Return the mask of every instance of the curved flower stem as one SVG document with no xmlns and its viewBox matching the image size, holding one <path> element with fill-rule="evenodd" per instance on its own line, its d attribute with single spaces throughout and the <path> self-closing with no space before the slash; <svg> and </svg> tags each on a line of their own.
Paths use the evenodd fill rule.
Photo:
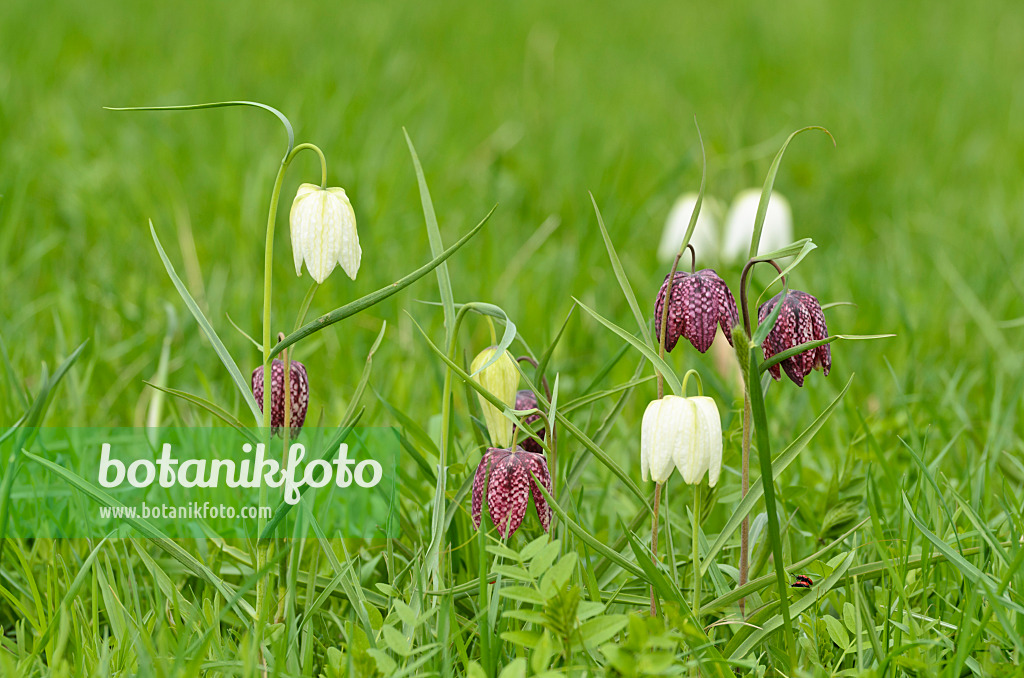
<svg viewBox="0 0 1024 678">
<path fill-rule="evenodd" d="M 662 488 L 662 483 L 656 483 L 652 521 L 652 533 L 651 544 L 652 560 L 657 561 L 658 529 L 658 517 Z M 652 617 L 657 615 L 656 595 L 653 583 L 650 588 L 650 612 Z"/>
<path fill-rule="evenodd" d="M 768 263 L 772 264 L 781 276 L 783 272 L 778 263 L 770 259 L 751 259 L 746 263 L 741 274 L 740 291 L 742 312 L 744 325 L 748 337 L 752 336 L 752 332 L 747 298 L 748 278 L 748 274 L 755 264 L 760 263 Z M 788 284 L 784 275 L 782 281 L 784 287 Z"/>
<path fill-rule="evenodd" d="M 290 133 L 288 149 L 279 167 L 272 191 L 266 230 L 263 299 L 263 329 L 262 336 L 263 358 L 263 408 L 262 435 L 265 446 L 268 450 L 271 425 L 271 312 L 273 256 L 277 214 L 281 190 L 287 169 L 297 154 L 303 150 L 315 150 L 321 158 L 322 178 L 326 184 L 326 161 L 321 150 L 313 144 L 305 143 L 293 147 L 293 139 Z M 262 619 L 269 577 L 259 579 L 256 588 L 256 605 L 257 615 Z M 261 483 L 259 494 L 259 505 L 258 532 L 262 534 L 267 522 L 262 508 L 268 505 L 268 488 Z M 262 542 L 257 545 L 257 571 L 261 571 L 266 563 L 269 550 L 269 542 Z M 286 393 L 286 400 L 290 400 L 290 393 Z"/>
<path fill-rule="evenodd" d="M 516 358 L 516 362 L 526 362 L 532 365 L 534 368 L 538 368 L 538 362 L 532 357 L 524 355 Z M 542 384 L 549 402 L 550 402 L 552 395 L 546 376 L 542 374 L 541 376 Z"/>
<path fill-rule="evenodd" d="M 694 369 L 689 369 L 684 375 L 682 381 L 682 386 L 680 395 L 685 396 L 687 389 L 688 380 L 691 376 L 696 377 L 698 388 L 698 395 L 703 396 L 703 386 L 702 379 L 698 371 Z"/>
</svg>

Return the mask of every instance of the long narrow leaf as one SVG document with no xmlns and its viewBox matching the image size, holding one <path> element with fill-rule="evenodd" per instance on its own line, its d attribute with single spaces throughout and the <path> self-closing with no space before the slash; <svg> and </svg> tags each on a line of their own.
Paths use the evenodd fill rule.
<svg viewBox="0 0 1024 678">
<path fill-rule="evenodd" d="M 436 216 L 422 167 L 416 151 L 407 130 L 402 129 L 413 161 L 423 209 L 431 252 L 436 259 L 444 250 Z M 446 264 L 442 263 L 435 269 L 438 282 L 441 301 L 443 305 L 446 333 L 446 340 L 445 345 L 449 345 L 454 331 L 455 310 L 454 305 L 454 299 L 449 275 Z"/>
<path fill-rule="evenodd" d="M 663 374 L 665 379 L 675 394 L 682 395 L 681 383 L 671 368 L 650 345 L 639 340 L 634 336 L 590 308 L 574 297 L 574 301 L 584 310 L 606 327 L 640 351 L 654 366 L 658 370 Z"/>
<path fill-rule="evenodd" d="M 271 350 L 270 357 L 276 356 L 280 351 L 301 340 L 331 325 L 371 307 L 405 288 L 439 266 L 477 234 L 487 221 L 493 212 L 494 207 L 477 225 L 451 246 L 425 265 L 402 278 L 374 292 L 323 315 L 288 335 Z"/>
<path fill-rule="evenodd" d="M 177 274 L 158 237 L 151 220 L 149 224 L 152 238 L 166 270 L 178 292 L 208 339 L 230 376 L 236 387 L 249 407 L 257 426 L 262 422 L 262 412 L 253 395 L 250 382 L 244 378 L 236 363 L 219 337 Z"/>
<path fill-rule="evenodd" d="M 227 600 L 232 600 L 233 592 L 230 586 L 205 565 L 190 554 L 175 541 L 166 536 L 148 520 L 126 516 L 124 520 L 154 544 L 166 552 L 190 571 L 213 586 Z M 71 471 L 53 462 L 26 451 L 24 456 L 59 476 L 102 506 L 123 507 L 114 497 Z M 239 610 L 252 619 L 256 618 L 255 610 L 245 601 L 240 599 L 237 603 Z"/>
</svg>

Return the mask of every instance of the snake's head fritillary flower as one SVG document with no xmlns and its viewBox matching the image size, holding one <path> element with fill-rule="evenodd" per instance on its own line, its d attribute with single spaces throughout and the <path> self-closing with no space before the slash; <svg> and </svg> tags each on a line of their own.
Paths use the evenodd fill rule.
<svg viewBox="0 0 1024 678">
<path fill-rule="evenodd" d="M 360 265 L 361 255 L 354 210 L 343 188 L 322 188 L 314 184 L 304 183 L 299 187 L 290 211 L 290 227 L 294 261 L 297 276 L 301 274 L 303 260 L 310 274 L 319 285 L 327 278 L 336 265 L 340 265 L 346 274 L 354 281 Z"/>
<path fill-rule="evenodd" d="M 290 413 L 290 426 L 293 437 L 301 429 L 307 413 L 309 397 L 309 386 L 306 368 L 301 362 L 290 361 L 289 388 L 291 396 Z M 284 364 L 281 359 L 272 360 L 271 381 L 271 419 L 272 435 L 276 435 L 284 425 L 285 412 L 284 389 Z M 253 371 L 251 380 L 253 395 L 262 413 L 264 389 L 263 366 L 261 365 Z"/>
<path fill-rule="evenodd" d="M 716 326 L 720 326 L 728 340 L 732 343 L 731 330 L 739 321 L 736 302 L 726 283 L 712 269 L 703 269 L 694 273 L 676 272 L 668 306 L 665 347 L 669 352 L 674 348 L 679 338 L 684 336 L 701 353 L 706 352 L 712 344 L 716 333 Z M 667 275 L 657 297 L 655 307 L 655 336 L 660 338 L 663 309 L 670 280 Z"/>
<path fill-rule="evenodd" d="M 658 249 L 658 261 L 663 264 L 670 264 L 677 253 L 682 240 L 688 228 L 692 213 L 698 198 L 698 193 L 686 193 L 678 198 L 669 212 Z M 721 203 L 711 196 L 705 196 L 690 242 L 701 258 L 718 261 L 720 252 L 720 217 L 723 211 Z"/>
<path fill-rule="evenodd" d="M 552 483 L 544 455 L 527 451 L 518 446 L 513 450 L 492 447 L 484 455 L 475 473 L 472 491 L 472 517 L 476 528 L 480 526 L 485 485 L 489 515 L 503 538 L 511 536 L 520 526 L 524 518 L 531 494 L 542 527 L 546 532 L 549 528 L 551 517 L 551 509 L 530 473 L 551 493 Z"/>
<path fill-rule="evenodd" d="M 785 297 L 780 293 L 761 306 L 758 313 L 759 321 L 764 323 L 777 304 L 782 304 L 776 323 L 763 342 L 764 355 L 766 360 L 779 353 L 804 343 L 826 339 L 828 332 L 822 308 L 815 297 L 802 291 L 790 290 Z M 799 387 L 803 385 L 805 376 L 815 369 L 822 369 L 825 376 L 829 374 L 831 366 L 831 353 L 829 343 L 789 357 L 781 362 L 781 366 L 792 381 Z M 780 364 L 768 368 L 775 381 L 781 379 Z"/>
<path fill-rule="evenodd" d="M 519 378 L 519 374 L 514 358 L 506 351 L 484 369 L 480 369 L 489 362 L 497 351 L 497 347 L 492 346 L 479 353 L 471 364 L 471 373 L 475 375 L 474 379 L 485 389 L 497 397 L 510 408 L 515 407 Z M 491 443 L 497 447 L 507 447 L 511 445 L 513 424 L 503 413 L 482 395 L 478 395 Z"/>
<path fill-rule="evenodd" d="M 725 232 L 722 247 L 722 256 L 724 261 L 733 262 L 747 258 L 762 189 L 752 188 L 740 192 L 730 207 L 726 217 Z M 793 226 L 791 209 L 785 197 L 774 190 L 770 197 L 763 224 L 758 250 L 758 254 L 770 252 L 790 244 L 793 240 Z"/>
<path fill-rule="evenodd" d="M 642 419 L 641 438 L 641 474 L 645 483 L 649 478 L 660 484 L 668 480 L 677 467 L 687 484 L 699 484 L 707 472 L 710 488 L 717 484 L 721 470 L 722 448 L 722 432 L 720 414 L 713 398 L 703 396 L 683 397 L 670 395 L 649 404 Z"/>
<path fill-rule="evenodd" d="M 535 394 L 532 390 L 524 389 L 517 392 L 515 404 L 515 409 L 519 411 L 534 409 L 538 409 L 538 402 Z M 523 438 L 519 444 L 526 450 L 534 453 L 543 454 L 543 449 L 539 442 L 527 436 L 523 433 Z M 537 413 L 526 416 L 521 420 L 526 424 L 532 424 L 541 419 L 540 414 Z M 540 438 L 544 439 L 545 435 L 545 428 L 536 429 L 536 433 Z"/>
</svg>

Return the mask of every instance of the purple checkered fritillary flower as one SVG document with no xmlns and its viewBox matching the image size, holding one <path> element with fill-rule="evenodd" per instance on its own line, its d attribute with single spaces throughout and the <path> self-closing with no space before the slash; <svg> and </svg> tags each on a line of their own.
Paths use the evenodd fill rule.
<svg viewBox="0 0 1024 678">
<path fill-rule="evenodd" d="M 551 510 L 543 495 L 531 478 L 530 472 L 540 481 L 548 492 L 552 492 L 552 484 L 544 455 L 526 451 L 518 446 L 513 450 L 491 447 L 483 457 L 475 473 L 472 491 L 472 517 L 476 528 L 480 527 L 485 483 L 487 490 L 487 505 L 490 516 L 502 538 L 511 536 L 518 528 L 524 519 L 531 494 L 542 528 L 547 532 L 551 518 Z"/>
<path fill-rule="evenodd" d="M 692 273 L 676 272 L 668 307 L 665 340 L 666 351 L 672 351 L 680 337 L 685 337 L 701 353 L 706 352 L 712 344 L 716 333 L 716 326 L 720 326 L 730 344 L 732 344 L 731 330 L 739 321 L 736 302 L 726 283 L 711 269 L 703 269 Z M 669 280 L 667 276 L 658 293 L 655 308 L 655 336 L 660 338 L 662 316 Z"/>
<path fill-rule="evenodd" d="M 515 409 L 519 411 L 534 409 L 538 408 L 538 404 L 535 393 L 531 390 L 527 389 L 517 391 Z M 519 443 L 524 450 L 539 454 L 543 454 L 543 449 L 539 442 L 522 433 L 523 438 Z M 526 424 L 532 424 L 540 419 L 540 414 L 535 413 L 524 417 L 522 421 Z M 537 434 L 540 438 L 544 439 L 545 435 L 545 428 L 535 429 Z"/>
<path fill-rule="evenodd" d="M 764 355 L 766 360 L 779 353 L 804 343 L 824 339 L 829 336 L 823 312 L 817 298 L 802 291 L 790 290 L 780 302 L 783 293 L 778 294 L 760 307 L 758 314 L 759 322 L 764 322 L 778 303 L 782 304 L 776 323 L 763 342 Z M 780 366 L 798 387 L 803 386 L 804 378 L 814 369 L 822 369 L 825 376 L 829 374 L 831 366 L 830 344 L 825 344 L 790 357 L 768 369 L 775 380 L 781 379 Z"/>
<path fill-rule="evenodd" d="M 307 413 L 309 396 L 309 386 L 306 368 L 302 363 L 293 360 L 290 364 L 289 389 L 291 393 L 290 418 L 291 435 L 296 435 L 303 425 Z M 271 383 L 271 419 L 272 435 L 276 435 L 284 425 L 285 406 L 284 397 L 284 364 L 281 359 L 272 360 Z M 263 366 L 261 365 L 252 372 L 252 388 L 254 397 L 262 413 L 263 407 Z"/>
</svg>

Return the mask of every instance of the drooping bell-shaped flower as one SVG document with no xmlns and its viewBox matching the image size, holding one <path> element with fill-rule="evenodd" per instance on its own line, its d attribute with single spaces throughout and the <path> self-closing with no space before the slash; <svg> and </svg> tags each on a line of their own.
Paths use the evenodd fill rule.
<svg viewBox="0 0 1024 678">
<path fill-rule="evenodd" d="M 694 273 L 676 272 L 668 308 L 665 341 L 665 349 L 671 352 L 680 337 L 686 337 L 699 352 L 704 353 L 713 343 L 717 326 L 720 326 L 727 339 L 732 343 L 731 330 L 739 321 L 736 302 L 726 283 L 711 269 L 703 269 Z M 660 339 L 663 308 L 669 284 L 667 275 L 657 297 L 655 307 L 655 337 Z"/>
<path fill-rule="evenodd" d="M 289 379 L 289 388 L 291 396 L 290 413 L 291 436 L 297 435 L 303 424 L 307 413 L 309 397 L 309 386 L 306 368 L 302 363 L 292 360 L 290 364 Z M 276 435 L 284 425 L 285 414 L 284 385 L 284 362 L 276 358 L 272 361 L 271 380 L 271 419 L 272 435 Z M 251 380 L 253 395 L 262 413 L 264 389 L 263 365 L 253 371 Z"/>
<path fill-rule="evenodd" d="M 765 339 L 762 346 L 766 360 L 777 354 L 805 343 L 824 339 L 829 336 L 822 308 L 815 297 L 802 291 L 790 290 L 783 299 L 780 293 L 762 305 L 758 313 L 759 322 L 764 322 L 778 303 L 782 304 L 776 323 Z M 775 380 L 781 379 L 780 364 L 792 381 L 799 387 L 803 385 L 805 376 L 815 369 L 822 369 L 825 376 L 829 374 L 831 366 L 831 353 L 829 343 L 790 357 L 768 369 Z"/>
<path fill-rule="evenodd" d="M 515 404 L 515 409 L 519 411 L 534 409 L 538 408 L 538 404 L 535 393 L 532 390 L 524 389 L 517 392 Z M 542 454 L 544 450 L 537 441 L 522 432 L 520 444 L 526 451 Z M 521 420 L 526 424 L 532 424 L 541 419 L 540 414 L 537 413 L 526 416 Z M 540 438 L 544 439 L 545 435 L 545 428 L 535 429 L 536 433 Z"/>
<path fill-rule="evenodd" d="M 548 492 L 552 492 L 552 484 L 544 455 L 526 451 L 518 446 L 513 450 L 492 447 L 485 454 L 476 471 L 472 489 L 472 517 L 476 527 L 480 527 L 485 484 L 488 510 L 491 519 L 502 538 L 511 536 L 523 522 L 531 494 L 542 528 L 547 532 L 551 518 L 551 509 L 531 476 L 531 472 Z"/>
<path fill-rule="evenodd" d="M 649 478 L 660 484 L 668 480 L 674 469 L 678 469 L 687 484 L 699 484 L 707 472 L 710 488 L 717 484 L 720 475 L 722 454 L 722 434 L 721 421 L 717 406 L 713 399 L 705 396 L 683 397 L 670 395 L 649 404 L 642 419 L 641 436 L 641 474 L 645 483 Z"/>
<path fill-rule="evenodd" d="M 730 207 L 726 217 L 722 251 L 723 261 L 730 262 L 745 260 L 748 254 L 762 189 L 752 188 L 740 192 Z M 792 213 L 788 201 L 776 190 L 770 196 L 759 243 L 758 254 L 774 251 L 792 243 L 793 235 Z"/>
<path fill-rule="evenodd" d="M 336 266 L 340 265 L 347 275 L 354 280 L 360 267 L 361 255 L 354 211 L 344 189 L 335 187 L 324 189 L 313 184 L 305 183 L 299 187 L 290 211 L 290 227 L 294 261 L 297 276 L 301 274 L 303 260 L 310 274 L 317 283 L 322 283 Z"/>
<path fill-rule="evenodd" d="M 485 369 L 480 369 L 488 363 L 497 351 L 497 347 L 492 346 L 479 353 L 471 364 L 471 373 L 475 375 L 474 379 L 485 389 L 497 397 L 510 408 L 515 407 L 519 378 L 519 374 L 514 358 L 506 351 Z M 478 394 L 491 444 L 497 447 L 507 447 L 511 444 L 513 423 L 503 413 L 482 395 Z"/>
<path fill-rule="evenodd" d="M 705 195 L 690 242 L 701 258 L 717 261 L 719 257 L 721 244 L 720 219 L 722 212 L 721 202 L 712 197 Z M 678 198 L 669 212 L 658 249 L 658 261 L 663 264 L 670 264 L 678 252 L 682 240 L 688 228 L 690 219 L 698 197 L 698 193 L 686 193 Z"/>
</svg>

